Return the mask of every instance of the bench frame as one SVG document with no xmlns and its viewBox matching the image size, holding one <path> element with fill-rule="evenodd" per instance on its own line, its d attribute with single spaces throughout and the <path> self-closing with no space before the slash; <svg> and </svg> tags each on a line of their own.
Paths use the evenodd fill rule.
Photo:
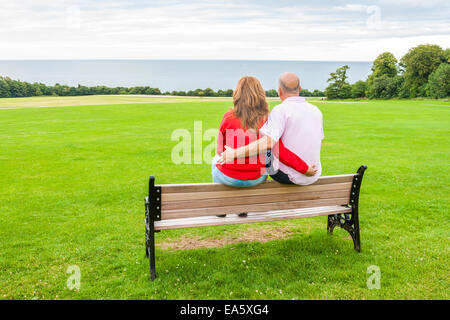
<svg viewBox="0 0 450 320">
<path fill-rule="evenodd" d="M 359 220 L 359 195 L 363 176 L 367 166 L 363 165 L 358 170 L 353 178 L 348 206 L 352 209 L 350 213 L 341 213 L 328 215 L 327 228 L 328 233 L 332 234 L 335 227 L 337 226 L 347 231 L 352 238 L 354 244 L 354 248 L 357 252 L 361 252 Z M 152 281 L 156 278 L 155 257 L 155 233 L 161 230 L 155 230 L 155 221 L 161 221 L 161 195 L 162 191 L 161 186 L 155 185 L 155 177 L 150 175 L 148 189 L 148 197 L 145 198 L 145 237 L 146 255 L 149 259 L 150 267 L 150 277 Z"/>
</svg>

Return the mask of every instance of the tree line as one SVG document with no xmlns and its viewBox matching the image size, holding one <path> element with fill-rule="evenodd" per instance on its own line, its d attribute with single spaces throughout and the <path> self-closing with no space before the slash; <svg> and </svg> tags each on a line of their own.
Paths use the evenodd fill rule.
<svg viewBox="0 0 450 320">
<path fill-rule="evenodd" d="M 185 91 L 170 91 L 163 92 L 158 88 L 154 88 L 147 86 L 123 87 L 118 87 L 96 86 L 89 87 L 81 85 L 75 86 L 62 85 L 57 83 L 53 86 L 49 86 L 42 83 L 30 83 L 18 80 L 14 80 L 8 77 L 0 77 L 0 97 L 20 97 L 43 96 L 73 96 L 96 95 L 119 95 L 126 94 L 149 95 L 164 95 L 187 96 L 206 96 L 225 97 L 232 96 L 233 90 L 218 90 L 217 92 L 210 88 Z"/>
<path fill-rule="evenodd" d="M 81 85 L 75 86 L 62 85 L 57 83 L 53 86 L 49 86 L 42 83 L 31 83 L 0 76 L 0 98 L 13 97 L 48 96 L 73 96 L 96 95 L 120 95 L 124 94 L 151 95 L 193 96 L 206 97 L 232 97 L 233 93 L 232 89 L 214 91 L 210 88 L 185 91 L 169 91 L 163 92 L 158 88 L 153 88 L 148 86 L 120 87 L 95 86 L 89 87 Z M 306 89 L 302 89 L 301 95 L 306 96 L 310 96 L 321 97 L 325 96 L 324 92 L 318 90 L 310 91 Z M 266 91 L 266 97 L 278 97 L 278 91 L 273 89 Z"/>
<path fill-rule="evenodd" d="M 351 84 L 347 81 L 348 77 L 347 75 L 348 65 L 344 65 L 331 74 L 328 80 L 329 84 L 325 91 L 327 99 L 362 98 L 377 99 L 406 98 L 426 97 L 435 98 L 444 98 L 450 96 L 450 48 L 444 49 L 437 45 L 424 44 L 412 48 L 398 61 L 393 54 L 389 52 L 385 52 L 379 55 L 374 61 L 371 68 L 372 72 L 365 81 L 361 80 Z"/>
</svg>

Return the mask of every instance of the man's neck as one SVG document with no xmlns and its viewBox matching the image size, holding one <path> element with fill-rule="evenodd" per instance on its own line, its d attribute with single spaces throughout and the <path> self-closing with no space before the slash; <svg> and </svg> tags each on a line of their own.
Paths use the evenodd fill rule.
<svg viewBox="0 0 450 320">
<path fill-rule="evenodd" d="M 295 94 L 288 95 L 281 97 L 282 102 L 283 101 L 287 99 L 287 98 L 294 97 L 298 97 L 299 95 L 299 93 Z"/>
</svg>

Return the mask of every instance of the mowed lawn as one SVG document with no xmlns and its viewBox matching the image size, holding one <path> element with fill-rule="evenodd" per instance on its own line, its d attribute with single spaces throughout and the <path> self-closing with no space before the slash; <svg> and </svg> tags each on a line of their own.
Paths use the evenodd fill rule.
<svg viewBox="0 0 450 320">
<path fill-rule="evenodd" d="M 144 200 L 149 175 L 155 175 L 157 183 L 211 182 L 209 164 L 173 164 L 170 151 L 179 141 L 170 141 L 174 129 L 188 129 L 193 135 L 194 121 L 202 121 L 203 129 L 217 128 L 224 112 L 232 105 L 230 101 L 203 99 L 184 101 L 165 99 L 136 103 L 37 108 L 48 103 L 28 98 L 11 105 L 10 98 L 0 116 L 0 299 L 449 299 L 449 173 L 450 103 L 436 100 L 313 102 L 323 111 L 325 135 L 322 151 L 323 175 L 354 173 L 362 163 L 368 166 L 363 182 L 360 200 L 360 216 L 362 252 L 356 253 L 346 231 L 337 229 L 332 237 L 326 233 L 326 216 L 272 223 L 185 229 L 156 233 L 156 243 L 192 238 L 201 241 L 238 238 L 259 229 L 267 233 L 288 229 L 290 237 L 266 242 L 248 241 L 213 247 L 182 250 L 157 246 L 156 256 L 157 280 L 149 282 L 149 268 L 144 249 Z M 378 266 L 381 272 L 381 288 L 369 290 L 367 284 L 369 266 Z M 68 290 L 69 266 L 78 266 L 81 273 L 81 289 Z M 49 106 L 64 105 L 64 101 L 55 103 L 49 97 Z"/>
</svg>

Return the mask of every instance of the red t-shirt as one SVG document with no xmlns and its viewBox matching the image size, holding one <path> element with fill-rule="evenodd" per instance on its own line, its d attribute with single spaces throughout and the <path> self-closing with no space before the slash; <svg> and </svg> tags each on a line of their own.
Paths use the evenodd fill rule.
<svg viewBox="0 0 450 320">
<path fill-rule="evenodd" d="M 232 148 L 238 148 L 247 145 L 252 142 L 259 139 L 260 135 L 253 130 L 246 130 L 242 128 L 240 119 L 235 116 L 233 111 L 229 110 L 224 116 L 220 125 L 216 151 L 220 155 L 224 150 L 224 146 L 228 146 Z M 265 153 L 258 156 L 242 159 L 235 159 L 234 163 L 221 165 L 217 163 L 217 168 L 223 173 L 229 177 L 241 180 L 254 180 L 260 178 L 265 172 Z M 285 147 L 280 139 L 277 146 L 272 150 L 282 163 L 289 166 L 302 173 L 307 172 L 308 166 L 302 159 Z M 262 121 L 260 128 L 264 123 Z"/>
</svg>

